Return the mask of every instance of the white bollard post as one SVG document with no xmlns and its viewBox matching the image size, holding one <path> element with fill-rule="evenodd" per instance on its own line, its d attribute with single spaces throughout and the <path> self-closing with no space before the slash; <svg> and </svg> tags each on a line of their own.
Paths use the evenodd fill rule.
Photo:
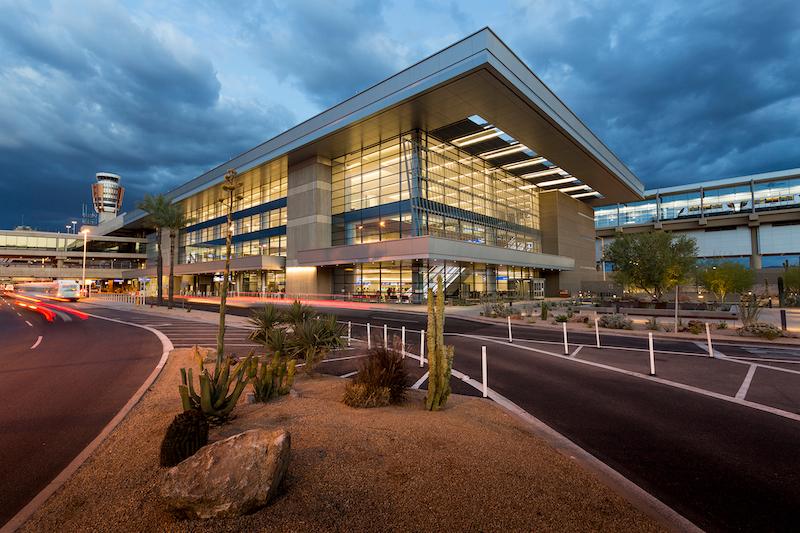
<svg viewBox="0 0 800 533">
<path fill-rule="evenodd" d="M 351 336 L 352 328 L 352 322 L 348 320 L 347 331 L 347 339 L 348 347 L 352 346 L 351 345 L 352 335 Z"/>
<path fill-rule="evenodd" d="M 713 348 L 711 338 L 710 328 L 709 323 L 705 323 L 706 334 L 707 338 L 708 350 L 708 356 L 713 358 L 714 356 Z"/>
<path fill-rule="evenodd" d="M 383 334 L 384 348 L 388 348 L 388 331 L 387 324 L 384 324 L 383 330 Z"/>
<path fill-rule="evenodd" d="M 596 342 L 596 346 L 598 349 L 601 348 L 600 338 L 599 331 L 599 321 L 597 317 L 596 316 L 594 320 L 595 326 Z"/>
<path fill-rule="evenodd" d="M 405 358 L 406 335 L 406 330 L 404 325 L 401 328 L 401 354 L 402 358 Z"/>
<path fill-rule="evenodd" d="M 367 333 L 367 337 L 368 349 L 371 349 L 371 328 L 370 323 L 367 323 L 366 328 Z"/>
<path fill-rule="evenodd" d="M 508 337 L 509 343 L 513 343 L 512 332 L 511 324 L 511 320 L 510 315 L 508 318 L 507 316 L 508 330 Z"/>
<path fill-rule="evenodd" d="M 488 397 L 488 387 L 487 364 L 487 355 L 486 346 L 482 346 L 482 373 L 483 395 L 484 398 Z"/>
<path fill-rule="evenodd" d="M 419 367 L 423 367 L 424 363 L 425 343 L 425 330 L 421 330 L 420 333 L 420 356 Z"/>
<path fill-rule="evenodd" d="M 562 322 L 563 330 L 563 335 L 564 351 L 565 355 L 568 355 L 569 353 L 568 341 L 567 332 L 566 322 Z"/>
<path fill-rule="evenodd" d="M 652 332 L 648 332 L 649 351 L 650 365 L 650 376 L 656 376 L 655 365 L 654 354 L 653 337 Z"/>
</svg>

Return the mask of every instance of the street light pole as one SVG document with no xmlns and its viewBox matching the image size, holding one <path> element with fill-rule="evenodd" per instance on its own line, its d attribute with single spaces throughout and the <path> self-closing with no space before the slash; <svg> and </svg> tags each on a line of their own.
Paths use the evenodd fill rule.
<svg viewBox="0 0 800 533">
<path fill-rule="evenodd" d="M 86 291 L 86 259 L 87 245 L 87 241 L 89 230 L 84 228 L 81 232 L 82 232 L 84 237 L 83 248 L 83 254 L 82 277 L 82 288 L 85 292 L 88 297 L 88 291 Z"/>
</svg>

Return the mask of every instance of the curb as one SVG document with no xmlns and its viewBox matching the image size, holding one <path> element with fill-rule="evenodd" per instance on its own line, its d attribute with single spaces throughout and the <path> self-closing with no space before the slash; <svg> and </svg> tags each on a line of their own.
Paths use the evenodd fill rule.
<svg viewBox="0 0 800 533">
<path fill-rule="evenodd" d="M 170 353 L 174 348 L 171 341 L 161 332 L 151 327 L 86 313 L 91 317 L 114 322 L 144 329 L 154 334 L 161 341 L 163 350 L 160 360 L 154 369 L 139 388 L 122 408 L 90 443 L 52 480 L 24 507 L 5 524 L 0 529 L 0 533 L 12 533 L 18 529 L 44 504 L 46 500 L 61 488 L 65 483 L 106 439 L 141 399 L 159 375 L 165 365 Z"/>
</svg>

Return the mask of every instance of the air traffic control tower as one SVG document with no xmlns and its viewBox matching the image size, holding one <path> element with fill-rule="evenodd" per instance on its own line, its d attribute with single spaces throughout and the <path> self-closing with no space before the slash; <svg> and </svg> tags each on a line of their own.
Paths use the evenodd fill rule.
<svg viewBox="0 0 800 533">
<path fill-rule="evenodd" d="M 112 173 L 102 172 L 96 173 L 96 182 L 92 186 L 93 207 L 98 214 L 98 222 L 101 223 L 116 217 L 121 207 L 123 198 L 124 188 L 120 186 L 120 176 Z"/>
</svg>

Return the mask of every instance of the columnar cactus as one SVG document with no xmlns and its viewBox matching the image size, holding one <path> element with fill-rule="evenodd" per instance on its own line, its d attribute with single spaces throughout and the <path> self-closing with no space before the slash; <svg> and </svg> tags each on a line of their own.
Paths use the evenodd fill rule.
<svg viewBox="0 0 800 533">
<path fill-rule="evenodd" d="M 437 276 L 437 290 L 435 296 L 432 290 L 428 288 L 428 315 L 427 338 L 427 349 L 429 365 L 428 391 L 425 401 L 426 408 L 431 411 L 441 409 L 446 403 L 450 393 L 450 378 L 454 354 L 454 346 L 444 346 L 444 321 L 445 317 L 444 304 L 444 289 L 441 276 Z"/>
<path fill-rule="evenodd" d="M 254 360 L 249 372 L 253 385 L 255 400 L 258 402 L 267 402 L 271 399 L 288 393 L 294 381 L 296 365 L 295 359 L 288 360 L 282 359 L 279 352 L 275 352 L 272 357 L 271 361 L 263 360 L 259 366 L 258 360 Z"/>
</svg>

